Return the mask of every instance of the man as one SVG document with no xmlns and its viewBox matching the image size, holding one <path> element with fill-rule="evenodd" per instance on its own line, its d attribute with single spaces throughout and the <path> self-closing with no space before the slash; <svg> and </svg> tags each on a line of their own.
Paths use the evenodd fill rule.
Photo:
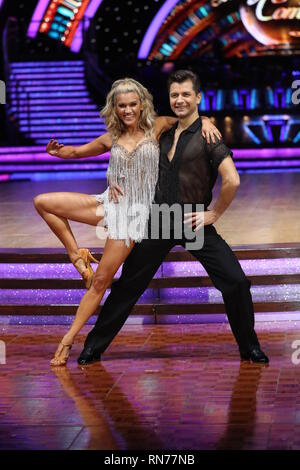
<svg viewBox="0 0 300 470">
<path fill-rule="evenodd" d="M 185 222 L 193 227 L 196 233 L 200 229 L 204 230 L 204 242 L 202 247 L 192 247 L 188 250 L 203 264 L 215 287 L 221 291 L 230 325 L 239 348 L 241 359 L 261 363 L 269 362 L 268 358 L 261 349 L 254 328 L 254 314 L 249 282 L 232 250 L 217 233 L 213 225 L 225 211 L 232 201 L 240 182 L 239 177 L 231 157 L 232 153 L 221 139 L 214 143 L 207 144 L 201 133 L 201 120 L 197 109 L 201 99 L 199 77 L 193 71 L 175 71 L 168 79 L 170 104 L 173 111 L 178 118 L 178 123 L 168 131 L 163 133 L 160 139 L 159 177 L 154 201 L 159 204 L 166 203 L 170 206 L 176 203 L 183 205 L 191 204 L 194 209 L 197 203 L 203 204 L 204 211 L 195 210 L 185 215 Z M 78 364 L 85 365 L 100 359 L 102 354 L 122 327 L 135 303 L 145 290 L 161 263 L 172 248 L 179 244 L 184 246 L 188 241 L 184 233 L 179 241 L 174 235 L 175 224 L 172 228 L 173 236 L 146 239 L 136 244 L 124 264 L 120 279 L 112 285 L 111 292 L 102 308 L 101 313 L 93 329 L 87 336 L 84 349 L 78 359 Z M 212 200 L 212 190 L 219 172 L 222 178 L 222 185 L 216 202 L 211 210 L 207 210 Z"/>
</svg>

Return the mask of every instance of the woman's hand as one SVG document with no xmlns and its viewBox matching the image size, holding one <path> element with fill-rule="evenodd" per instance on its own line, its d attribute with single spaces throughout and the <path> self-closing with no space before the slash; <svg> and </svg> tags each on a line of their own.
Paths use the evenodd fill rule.
<svg viewBox="0 0 300 470">
<path fill-rule="evenodd" d="M 56 156 L 60 158 L 65 158 L 60 155 L 59 154 L 59 150 L 65 146 L 63 144 L 59 144 L 56 140 L 52 139 L 51 139 L 47 145 L 46 149 L 47 153 L 53 156 Z"/>
<path fill-rule="evenodd" d="M 210 120 L 210 119 L 206 117 L 202 117 L 202 136 L 203 136 L 209 145 L 212 141 L 212 143 L 216 143 L 216 138 L 218 140 L 222 138 L 222 135 L 216 127 Z"/>
<path fill-rule="evenodd" d="M 119 203 L 119 195 L 124 196 L 124 193 L 121 187 L 116 183 L 109 183 L 109 201 L 112 201 L 116 203 Z"/>
</svg>

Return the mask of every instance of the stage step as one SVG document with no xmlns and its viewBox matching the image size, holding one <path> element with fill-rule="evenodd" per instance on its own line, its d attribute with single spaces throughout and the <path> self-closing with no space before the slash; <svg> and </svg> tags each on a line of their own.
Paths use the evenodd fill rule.
<svg viewBox="0 0 300 470">
<path fill-rule="evenodd" d="M 63 104 L 49 105 L 47 109 L 48 111 L 46 114 L 44 107 L 40 105 L 33 105 L 35 104 L 30 105 L 30 114 L 39 113 L 43 113 L 48 116 L 50 114 L 54 112 L 57 113 L 58 110 L 61 116 L 62 111 L 67 113 L 76 110 L 82 110 L 82 106 L 79 102 L 78 104 Z M 90 111 L 97 112 L 99 116 L 99 111 L 97 105 L 93 104 L 85 104 L 85 109 L 87 113 L 92 112 Z M 13 112 L 17 112 L 20 110 L 16 107 L 12 107 L 11 110 Z"/>
<path fill-rule="evenodd" d="M 18 121 L 20 131 L 26 139 L 30 139 L 39 144 L 45 144 L 53 134 L 66 145 L 87 143 L 105 132 L 104 120 L 100 117 L 98 107 L 91 98 L 85 80 L 85 70 L 83 61 L 58 61 L 56 62 L 39 62 L 37 67 L 25 62 L 14 63 L 10 64 L 11 72 L 10 78 L 7 84 L 8 106 L 8 111 L 10 118 Z M 85 127 L 76 125 L 82 123 L 84 118 L 90 125 Z M 69 112 L 67 106 L 73 106 Z M 90 115 L 91 121 L 86 120 Z M 41 118 L 45 118 L 42 122 Z"/>
<path fill-rule="evenodd" d="M 49 137 L 43 146 L 19 147 L 6 147 L 0 148 L 0 181 L 19 180 L 17 179 L 28 180 L 54 179 L 75 178 L 98 178 L 105 179 L 109 158 L 108 152 L 99 156 L 82 159 L 73 159 L 63 160 L 46 153 L 46 144 L 49 140 Z M 72 138 L 74 143 L 78 139 Z M 87 143 L 85 139 L 80 143 Z"/>
<path fill-rule="evenodd" d="M 6 289 L 68 289 L 83 289 L 83 281 L 77 278 L 71 279 L 57 279 L 37 278 L 33 279 L 21 278 L 13 278 L 5 279 L 1 278 L 0 280 L 1 288 Z M 213 286 L 212 282 L 209 277 L 200 277 L 196 276 L 188 277 L 179 277 L 167 277 L 155 279 L 152 280 L 149 285 L 150 288 L 184 288 L 207 287 Z M 294 284 L 300 284 L 300 274 L 281 274 L 279 275 L 259 275 L 255 276 L 247 275 L 252 285 L 271 285 Z"/>
<path fill-rule="evenodd" d="M 43 248 L 39 249 L 33 248 L 0 248 L 0 263 L 20 263 L 24 264 L 29 263 L 70 263 L 69 258 L 64 248 Z M 300 258 L 300 243 L 278 243 L 276 244 L 242 245 L 232 247 L 235 254 L 240 260 L 266 259 L 295 258 Z M 170 251 L 165 260 L 169 262 L 174 261 L 195 261 L 194 256 L 179 246 L 177 246 Z M 104 249 L 96 247 L 97 248 L 90 248 L 91 253 L 95 256 L 96 259 L 100 260 Z"/>
<path fill-rule="evenodd" d="M 196 301 L 190 304 L 184 302 L 180 303 L 173 299 L 169 299 L 168 304 L 164 301 L 152 301 L 148 303 L 144 303 L 139 300 L 132 310 L 131 315 L 137 315 L 141 316 L 146 315 L 201 315 L 226 314 L 223 302 L 215 303 L 200 303 Z M 15 305 L 11 304 L 0 304 L 0 324 L 1 322 L 1 316 L 42 316 L 46 315 L 53 316 L 67 315 L 74 316 L 77 310 L 80 300 L 75 304 L 52 304 L 50 305 L 46 303 L 38 305 L 32 304 Z M 253 301 L 254 309 L 255 313 L 284 312 L 300 312 L 300 300 L 296 301 L 287 301 L 257 302 Z M 99 314 L 101 310 L 101 306 L 96 310 L 95 315 Z M 177 322 L 180 322 L 180 318 L 177 318 Z M 80 298 L 83 298 L 83 292 Z"/>
<path fill-rule="evenodd" d="M 97 124 L 100 128 L 104 129 L 105 126 L 99 120 L 98 112 L 92 112 L 82 113 L 80 117 L 75 110 L 74 112 L 66 113 L 67 118 L 68 117 L 67 123 L 61 114 L 58 118 L 56 111 L 43 116 L 39 112 L 35 115 L 31 114 L 32 119 L 30 123 L 30 127 L 35 128 L 37 126 L 52 126 L 54 130 L 56 125 L 57 129 L 61 127 L 57 125 L 70 126 L 70 125 L 79 123 L 86 124 L 90 123 Z M 20 126 L 28 126 L 27 118 L 27 114 L 23 114 L 26 119 L 22 119 L 22 117 L 20 114 Z"/>
<path fill-rule="evenodd" d="M 41 173 L 46 172 L 57 171 L 61 172 L 66 171 L 72 171 L 76 172 L 77 171 L 81 172 L 85 170 L 92 171 L 97 171 L 102 170 L 105 172 L 107 168 L 107 164 L 103 163 L 92 163 L 82 164 L 68 163 L 66 164 L 57 162 L 59 163 L 54 164 L 32 165 L 24 165 L 18 164 L 18 171 L 26 173 L 27 172 L 39 172 Z M 0 172 L 4 172 L 13 174 L 15 171 L 15 165 L 0 165 Z"/>
<path fill-rule="evenodd" d="M 178 310 L 178 313 L 209 313 L 224 313 L 224 307 L 221 293 L 213 287 L 204 287 L 188 288 L 147 288 L 138 301 L 138 305 L 149 306 L 157 306 L 162 311 L 174 313 Z M 70 306 L 72 313 L 75 306 L 78 306 L 86 290 L 82 289 L 59 290 L 47 288 L 34 290 L 18 289 L 1 289 L 0 294 L 0 301 L 1 311 L 4 315 L 6 307 L 12 308 L 15 307 L 21 311 L 24 306 L 28 309 L 30 305 L 36 310 L 42 312 L 44 305 L 53 306 L 54 309 L 59 306 Z M 265 286 L 252 286 L 251 290 L 253 301 L 256 306 L 256 311 L 291 311 L 300 309 L 300 284 L 295 285 Z M 101 303 L 104 302 L 109 293 L 108 289 Z"/>
<path fill-rule="evenodd" d="M 0 181 L 7 181 L 11 179 L 37 180 L 44 179 L 61 179 L 65 177 L 72 179 L 78 178 L 80 171 L 80 177 L 85 178 L 106 178 L 105 173 L 107 169 L 109 158 L 109 152 L 100 156 L 77 160 L 68 160 L 68 166 L 56 166 L 63 161 L 49 155 L 44 151 L 50 138 L 54 136 L 60 140 L 61 134 L 69 136 L 61 138 L 65 144 L 80 145 L 87 143 L 89 136 L 91 139 L 96 137 L 105 131 L 104 124 L 93 124 L 95 117 L 90 120 L 86 118 L 76 119 L 77 124 L 74 123 L 74 117 L 72 117 L 73 124 L 67 124 L 62 121 L 63 125 L 51 124 L 52 131 L 46 138 L 40 137 L 36 139 L 40 145 L 27 147 L 6 147 L 0 148 Z M 275 160 L 268 160 L 264 159 L 261 166 L 260 161 L 254 162 L 249 158 L 249 166 L 245 158 L 243 153 L 241 153 L 241 159 L 235 162 L 239 171 L 247 171 L 251 169 L 255 170 L 264 171 L 267 169 L 268 165 L 275 164 Z M 285 172 L 297 167 L 297 160 L 294 161 L 294 157 L 289 156 L 289 160 L 285 160 L 285 163 L 278 161 L 278 172 L 285 164 Z M 38 131 L 37 127 L 41 129 L 47 128 L 41 118 L 40 125 L 35 124 L 30 128 L 31 132 L 37 135 L 43 135 L 43 130 Z M 78 137 L 78 132 L 74 131 L 78 126 L 82 122 L 80 127 L 81 133 L 89 133 L 88 137 Z M 44 168 L 40 167 L 45 163 L 53 163 L 53 167 Z M 243 150 L 233 150 L 238 157 Z M 94 164 L 100 162 L 105 162 L 105 165 L 94 166 Z M 28 168 L 24 168 L 23 164 L 28 165 Z M 100 130 L 95 134 L 95 128 Z M 7 165 L 11 165 L 10 169 Z"/>
<path fill-rule="evenodd" d="M 172 315 L 225 314 L 224 303 L 211 303 L 213 304 L 195 302 L 191 304 L 179 303 L 174 300 L 167 303 L 163 302 L 159 303 L 155 301 L 147 304 L 138 302 L 132 310 L 131 315 L 137 315 L 142 316 L 147 315 Z M 74 316 L 80 303 L 73 305 L 50 305 L 46 304 L 36 305 L 6 305 L 0 304 L 0 316 L 42 316 L 47 315 L 52 316 L 69 315 Z M 277 312 L 293 312 L 300 311 L 300 301 L 292 301 L 254 302 L 254 310 L 256 313 Z M 102 311 L 100 306 L 95 313 L 96 316 Z"/>
<path fill-rule="evenodd" d="M 2 289 L 0 293 L 0 316 L 47 315 L 74 315 L 81 299 L 86 291 L 82 279 L 70 262 L 67 255 L 63 249 L 0 249 L 0 282 Z M 221 293 L 214 288 L 204 268 L 187 252 L 180 247 L 175 247 L 168 255 L 158 270 L 153 279 L 133 310 L 133 315 L 150 316 L 169 315 L 224 314 L 225 310 Z M 233 247 L 235 254 L 241 261 L 241 265 L 251 283 L 251 290 L 255 312 L 295 312 L 300 310 L 300 244 L 278 244 L 242 246 Z M 103 250 L 91 249 L 92 253 L 100 260 Z M 104 296 L 102 304 L 109 293 L 109 289 Z M 116 279 L 120 276 L 121 268 L 116 275 Z M 93 265 L 95 270 L 98 265 Z"/>
</svg>

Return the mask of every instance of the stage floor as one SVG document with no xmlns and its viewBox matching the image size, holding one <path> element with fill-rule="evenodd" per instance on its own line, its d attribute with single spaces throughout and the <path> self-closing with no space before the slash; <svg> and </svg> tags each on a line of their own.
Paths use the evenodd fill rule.
<svg viewBox="0 0 300 470">
<path fill-rule="evenodd" d="M 294 341 L 298 341 L 298 351 L 300 347 L 300 321 L 259 322 L 256 328 L 262 347 L 271 359 L 268 367 L 240 361 L 236 346 L 228 324 L 198 325 L 171 325 L 125 326 L 102 357 L 102 361 L 83 368 L 77 365 L 76 359 L 81 351 L 84 338 L 89 328 L 85 328 L 73 347 L 67 367 L 50 369 L 49 362 L 65 329 L 57 326 L 1 326 L 0 339 L 6 343 L 6 364 L 0 364 L 1 387 L 0 392 L 1 402 L 0 449 L 170 449 L 174 450 L 231 449 L 300 449 L 300 364 L 295 362 L 300 356 L 296 351 Z"/>
<path fill-rule="evenodd" d="M 300 242 L 300 173 L 250 173 L 241 175 L 241 185 L 233 202 L 229 208 L 216 224 L 216 228 L 225 240 L 231 245 L 239 245 Z M 0 184 L 0 213 L 1 223 L 0 248 L 27 248 L 62 247 L 61 243 L 50 231 L 47 225 L 36 212 L 33 205 L 33 197 L 43 192 L 62 191 L 74 191 L 89 194 L 101 193 L 106 189 L 106 180 L 80 180 L 52 181 L 34 182 L 11 182 Z M 101 237 L 96 236 L 96 228 L 74 222 L 70 222 L 79 246 L 96 247 L 103 247 L 105 242 L 105 233 L 103 229 L 97 230 Z M 215 192 L 219 189 L 217 184 Z"/>
<path fill-rule="evenodd" d="M 67 368 L 51 368 L 49 362 L 67 326 L 60 325 L 17 325 L 1 323 L 0 328 L 0 449 L 101 449 L 105 450 L 144 449 L 178 450 L 227 449 L 300 449 L 300 357 L 295 348 L 300 349 L 300 321 L 282 318 L 281 321 L 258 321 L 256 328 L 262 347 L 270 358 L 270 365 L 263 366 L 241 361 L 228 323 L 148 325 L 127 324 L 115 338 L 100 362 L 84 368 L 77 365 L 76 360 L 82 348 L 85 337 L 91 326 L 84 327 L 73 348 Z M 232 205 L 215 226 L 230 245 L 251 245 L 300 242 L 300 173 L 256 173 L 241 175 L 241 186 Z M 36 194 L 52 191 L 76 191 L 91 194 L 103 192 L 106 186 L 106 181 L 83 180 L 79 181 L 50 181 L 5 183 L 0 185 L 0 211 L 1 223 L 0 248 L 56 248 L 62 245 L 35 211 L 32 200 Z M 102 247 L 105 242 L 105 231 L 99 239 L 94 227 L 71 222 L 79 246 Z"/>
</svg>

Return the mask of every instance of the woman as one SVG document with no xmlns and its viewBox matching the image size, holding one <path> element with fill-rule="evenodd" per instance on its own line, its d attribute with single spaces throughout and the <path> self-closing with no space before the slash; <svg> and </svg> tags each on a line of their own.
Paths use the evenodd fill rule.
<svg viewBox="0 0 300 470">
<path fill-rule="evenodd" d="M 83 297 L 76 314 L 73 324 L 60 343 L 51 364 L 57 366 L 66 364 L 75 336 L 97 308 L 106 290 L 110 286 L 115 274 L 132 249 L 135 243 L 143 239 L 155 190 L 158 172 L 159 149 L 158 142 L 160 134 L 176 123 L 176 118 L 155 116 L 152 97 L 146 88 L 135 80 L 126 78 L 115 82 L 107 97 L 106 104 L 101 114 L 106 120 L 107 133 L 87 144 L 79 147 L 65 146 L 55 141 L 50 141 L 47 147 L 48 153 L 63 158 L 80 158 L 99 155 L 110 150 L 111 154 L 108 172 L 108 180 L 122 188 L 124 194 L 118 204 L 110 200 L 108 189 L 102 195 L 88 195 L 76 193 L 50 193 L 37 196 L 34 201 L 36 209 L 65 246 L 72 262 L 84 279 L 88 290 Z M 108 231 L 108 236 L 102 257 L 97 269 L 97 282 L 93 282 L 93 272 L 89 262 L 94 259 L 87 249 L 79 249 L 68 223 L 68 219 L 96 226 L 103 219 Z M 139 224 L 131 224 L 132 215 L 129 210 L 136 204 L 142 209 L 139 215 Z M 211 133 L 220 134 L 208 120 L 204 124 L 205 135 L 208 141 Z"/>
</svg>

